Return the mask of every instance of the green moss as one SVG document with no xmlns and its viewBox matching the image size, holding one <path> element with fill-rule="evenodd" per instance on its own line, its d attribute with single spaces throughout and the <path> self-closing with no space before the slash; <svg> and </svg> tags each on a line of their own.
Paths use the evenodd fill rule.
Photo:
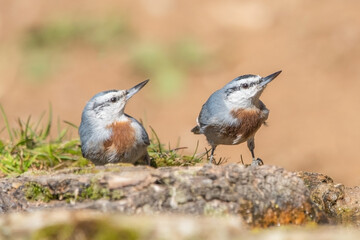
<svg viewBox="0 0 360 240">
<path fill-rule="evenodd" d="M 123 198 L 124 196 L 124 194 L 122 190 L 115 190 L 111 192 L 111 199 L 114 200 L 119 200 Z"/>
<path fill-rule="evenodd" d="M 87 187 L 81 191 L 80 197 L 83 199 L 90 199 L 95 200 L 103 198 L 105 199 L 109 199 L 110 197 L 110 190 L 106 188 L 99 186 L 101 185 L 96 182 L 98 181 L 93 181 L 90 186 Z"/>
<path fill-rule="evenodd" d="M 77 239 L 77 236 L 82 236 L 82 239 L 101 240 L 99 239 L 113 240 L 121 239 L 126 240 L 135 240 L 140 239 L 140 233 L 135 229 L 128 227 L 120 226 L 116 226 L 112 223 L 108 221 L 104 220 L 87 220 L 73 223 L 65 224 L 59 224 L 45 227 L 40 229 L 33 234 L 31 239 L 35 240 L 54 239 L 62 240 L 63 239 Z"/>
<path fill-rule="evenodd" d="M 53 199 L 55 198 L 48 187 L 45 187 L 35 182 L 30 182 L 25 185 L 25 189 L 24 194 L 25 192 L 25 196 L 28 200 L 39 201 L 48 202 Z"/>
<path fill-rule="evenodd" d="M 114 200 L 114 201 L 122 199 L 124 196 L 123 190 L 111 190 L 104 186 L 99 183 L 97 179 L 93 179 L 90 184 L 90 185 L 80 190 L 80 194 L 76 194 L 71 192 L 59 193 L 55 194 L 51 191 L 49 187 L 43 186 L 41 184 L 34 182 L 27 183 L 25 186 L 24 193 L 27 200 L 34 201 L 39 201 L 48 202 L 52 200 L 57 200 L 69 202 L 73 200 L 78 201 L 83 201 L 89 199 L 94 200 L 103 199 Z"/>
<path fill-rule="evenodd" d="M 85 188 L 81 190 L 79 196 L 77 196 L 76 200 L 83 200 L 88 199 L 95 200 L 102 199 L 115 200 L 119 200 L 123 198 L 124 194 L 122 190 L 111 190 L 106 187 L 107 186 L 102 186 L 98 181 L 97 179 L 93 179 L 90 185 Z M 72 197 L 74 198 L 74 194 Z"/>
</svg>

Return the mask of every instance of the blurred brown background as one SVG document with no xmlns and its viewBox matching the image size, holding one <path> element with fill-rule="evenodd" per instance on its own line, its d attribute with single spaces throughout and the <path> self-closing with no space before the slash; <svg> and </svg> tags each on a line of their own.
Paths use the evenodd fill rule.
<svg viewBox="0 0 360 240">
<path fill-rule="evenodd" d="M 355 0 L 344 1 L 330 0 L 252 1 L 226 0 L 200 1 L 180 0 L 97 1 L 93 0 L 64 1 L 40 0 L 27 1 L 0 0 L 0 101 L 13 124 L 19 116 L 24 119 L 30 115 L 36 120 L 52 104 L 54 117 L 69 121 L 79 125 L 81 112 L 86 102 L 97 92 L 117 88 L 124 89 L 150 77 L 151 82 L 129 102 L 126 112 L 143 121 L 154 128 L 163 142 L 175 147 L 180 138 L 180 146 L 188 147 L 185 153 L 192 154 L 199 139 L 201 152 L 207 145 L 204 136 L 191 135 L 191 130 L 202 105 L 210 94 L 237 76 L 250 73 L 264 76 L 279 70 L 284 71 L 263 93 L 262 99 L 270 110 L 269 127 L 262 127 L 256 136 L 256 154 L 268 164 L 281 166 L 289 170 L 313 171 L 328 174 L 337 181 L 350 185 L 360 185 L 359 121 L 360 59 L 360 2 Z M 239 162 L 241 153 L 246 163 L 251 161 L 248 147 L 244 144 L 237 146 L 219 146 L 215 155 L 229 158 L 229 162 Z M 1 118 L 0 127 L 5 126 Z"/>
</svg>

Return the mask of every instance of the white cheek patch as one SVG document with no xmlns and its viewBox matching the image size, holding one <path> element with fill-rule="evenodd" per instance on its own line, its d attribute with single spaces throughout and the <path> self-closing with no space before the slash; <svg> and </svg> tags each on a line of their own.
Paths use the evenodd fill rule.
<svg viewBox="0 0 360 240">
<path fill-rule="evenodd" d="M 233 93 L 228 96 L 228 101 L 229 101 L 235 104 L 241 104 L 243 102 L 248 100 L 249 99 L 248 94 L 245 93 L 240 91 L 238 91 Z"/>
<path fill-rule="evenodd" d="M 256 94 L 257 91 L 254 89 L 247 89 L 245 90 L 234 92 L 230 94 L 225 102 L 225 104 L 230 108 L 228 109 L 241 108 L 247 108 L 252 106 L 252 98 L 254 94 Z"/>
<path fill-rule="evenodd" d="M 240 92 L 242 90 L 231 93 L 228 97 L 228 100 L 231 102 L 238 102 L 242 100 L 244 97 L 246 100 L 246 97 L 244 93 Z"/>
</svg>

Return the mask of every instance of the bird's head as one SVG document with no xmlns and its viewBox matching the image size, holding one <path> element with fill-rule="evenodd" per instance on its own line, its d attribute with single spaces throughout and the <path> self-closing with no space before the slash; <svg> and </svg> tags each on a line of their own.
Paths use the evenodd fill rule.
<svg viewBox="0 0 360 240">
<path fill-rule="evenodd" d="M 85 117 L 93 118 L 104 121 L 110 123 L 121 117 L 124 113 L 125 106 L 128 100 L 142 88 L 147 84 L 149 80 L 146 80 L 127 90 L 110 90 L 101 92 L 97 94 L 93 97 L 90 100 L 86 105 L 83 114 L 83 118 Z"/>
<path fill-rule="evenodd" d="M 269 83 L 279 75 L 282 71 L 278 71 L 266 77 L 262 77 L 257 75 L 246 75 L 240 76 L 236 78 L 230 82 L 223 88 L 225 96 L 225 101 L 232 105 L 245 108 L 251 106 L 254 102 L 258 100 L 261 94 L 266 87 L 268 83 Z"/>
</svg>

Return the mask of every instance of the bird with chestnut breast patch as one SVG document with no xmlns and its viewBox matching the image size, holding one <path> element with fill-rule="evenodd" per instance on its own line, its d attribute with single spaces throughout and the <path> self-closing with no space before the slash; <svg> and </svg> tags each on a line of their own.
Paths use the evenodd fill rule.
<svg viewBox="0 0 360 240">
<path fill-rule="evenodd" d="M 103 165 L 107 163 L 116 163 L 120 162 L 127 163 L 145 162 L 150 165 L 150 160 L 147 151 L 147 146 L 150 144 L 147 132 L 141 124 L 134 118 L 124 113 L 125 105 L 131 97 L 147 84 L 149 80 L 146 80 L 127 90 L 112 90 L 100 92 L 91 98 L 87 103 L 83 111 L 79 131 L 82 153 L 84 157 L 90 160 L 96 165 Z"/>
<path fill-rule="evenodd" d="M 252 165 L 262 165 L 263 161 L 259 158 L 255 158 L 254 149 L 255 148 L 254 139 L 255 134 L 261 126 L 268 119 L 269 111 L 265 105 L 259 98 L 267 85 L 281 73 L 281 70 L 266 77 L 250 74 L 237 77 L 231 81 L 222 88 L 213 93 L 202 107 L 201 111 L 197 119 L 197 125 L 191 131 L 195 134 L 204 134 L 211 147 L 210 163 L 212 163 L 214 156 L 214 151 L 218 145 L 234 145 L 242 143 L 246 141 L 253 158 Z"/>
</svg>

